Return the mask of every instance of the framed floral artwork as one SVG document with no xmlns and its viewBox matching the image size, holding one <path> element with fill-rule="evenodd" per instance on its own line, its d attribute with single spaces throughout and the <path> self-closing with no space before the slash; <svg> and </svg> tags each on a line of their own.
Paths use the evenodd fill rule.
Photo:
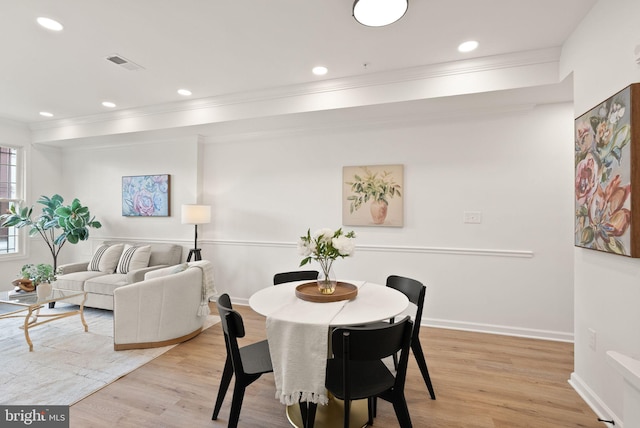
<svg viewBox="0 0 640 428">
<path fill-rule="evenodd" d="M 640 184 L 638 180 L 640 176 L 640 84 L 632 84 L 614 95 L 579 117 L 575 121 L 575 246 L 631 257 L 640 257 Z"/>
<path fill-rule="evenodd" d="M 170 216 L 170 174 L 158 175 L 122 176 L 122 216 Z"/>
<path fill-rule="evenodd" d="M 402 227 L 404 215 L 403 206 L 403 165 L 369 165 L 365 166 L 343 166 L 343 196 L 342 209 L 343 213 L 342 224 L 352 226 L 379 226 Z"/>
</svg>

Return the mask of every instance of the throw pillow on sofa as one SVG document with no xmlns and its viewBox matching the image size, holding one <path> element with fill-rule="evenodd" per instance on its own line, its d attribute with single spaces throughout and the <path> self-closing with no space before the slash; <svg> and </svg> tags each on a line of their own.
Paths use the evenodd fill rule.
<svg viewBox="0 0 640 428">
<path fill-rule="evenodd" d="M 142 246 L 136 246 L 126 245 L 121 255 L 117 265 L 116 273 L 125 274 L 132 271 L 148 267 L 150 257 L 151 249 L 150 245 Z"/>
<path fill-rule="evenodd" d="M 124 244 L 113 244 L 115 245 L 101 244 L 95 251 L 90 262 L 89 263 L 87 269 L 89 271 L 97 271 L 111 274 L 115 272 L 119 260 L 124 247 Z"/>
</svg>

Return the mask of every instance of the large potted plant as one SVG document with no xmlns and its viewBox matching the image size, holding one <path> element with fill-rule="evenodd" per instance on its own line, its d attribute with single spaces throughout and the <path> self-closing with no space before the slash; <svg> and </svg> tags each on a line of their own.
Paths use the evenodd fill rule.
<svg viewBox="0 0 640 428">
<path fill-rule="evenodd" d="M 345 183 L 351 186 L 351 191 L 355 194 L 347 197 L 350 202 L 350 214 L 357 210 L 363 205 L 371 201 L 370 206 L 370 212 L 374 224 L 383 224 L 386 218 L 389 200 L 395 196 L 401 197 L 401 186 L 395 182 L 391 172 L 384 171 L 380 174 L 377 172 L 373 173 L 365 166 L 363 175 L 355 174 L 354 181 Z"/>
<path fill-rule="evenodd" d="M 56 194 L 50 198 L 42 195 L 36 202 L 43 205 L 42 212 L 38 217 L 32 219 L 33 207 L 20 208 L 13 203 L 8 212 L 0 216 L 0 227 L 14 227 L 18 228 L 29 227 L 29 236 L 39 235 L 45 241 L 52 255 L 52 261 L 53 273 L 57 272 L 57 260 L 60 251 L 67 242 L 73 244 L 89 239 L 89 228 L 101 228 L 101 223 L 91 216 L 88 208 L 83 206 L 77 198 L 69 205 L 63 205 L 64 200 L 60 195 Z"/>
</svg>

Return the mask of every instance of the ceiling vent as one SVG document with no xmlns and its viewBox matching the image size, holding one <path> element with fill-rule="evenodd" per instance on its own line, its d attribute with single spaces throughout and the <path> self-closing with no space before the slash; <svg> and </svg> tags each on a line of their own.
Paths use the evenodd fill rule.
<svg viewBox="0 0 640 428">
<path fill-rule="evenodd" d="M 118 54 L 113 54 L 106 57 L 107 60 L 117 65 L 130 71 L 135 71 L 140 70 L 145 68 L 129 60 Z"/>
</svg>

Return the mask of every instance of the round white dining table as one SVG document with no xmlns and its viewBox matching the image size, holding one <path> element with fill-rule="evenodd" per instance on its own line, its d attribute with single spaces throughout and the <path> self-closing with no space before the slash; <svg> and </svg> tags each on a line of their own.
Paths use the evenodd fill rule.
<svg viewBox="0 0 640 428">
<path fill-rule="evenodd" d="M 344 326 L 364 324 L 388 319 L 404 312 L 409 304 L 408 298 L 402 293 L 392 288 L 370 282 L 350 280 L 339 280 L 358 286 L 356 298 L 347 301 L 343 308 L 333 319 L 329 325 L 334 326 Z M 260 290 L 252 295 L 249 300 L 250 307 L 259 314 L 266 316 L 275 316 L 284 305 L 290 305 L 294 299 L 296 287 L 310 281 L 298 281 L 268 287 Z M 308 317 L 308 313 L 303 310 L 301 305 L 301 311 L 297 315 L 300 322 L 310 321 Z M 326 303 L 314 303 L 321 306 Z"/>
<path fill-rule="evenodd" d="M 402 293 L 392 288 L 382 285 L 363 281 L 345 280 L 339 280 L 358 286 L 358 291 L 356 297 L 339 306 L 338 312 L 334 314 L 329 322 L 329 327 L 360 325 L 389 319 L 405 312 L 409 305 L 408 298 Z M 296 287 L 310 281 L 298 281 L 267 287 L 253 294 L 249 300 L 250 307 L 256 312 L 269 318 L 291 323 L 308 324 L 317 322 L 318 315 L 325 312 L 322 305 L 329 311 L 332 303 L 311 302 L 299 299 L 296 295 Z M 329 404 L 325 406 L 318 406 L 315 418 L 315 428 L 332 428 L 342 424 L 343 413 L 343 406 L 340 400 L 330 397 Z M 352 402 L 350 415 L 351 426 L 358 427 L 363 427 L 367 425 L 367 400 L 359 400 Z M 295 404 L 287 407 L 287 417 L 292 425 L 301 428 L 303 424 L 299 406 Z"/>
</svg>

